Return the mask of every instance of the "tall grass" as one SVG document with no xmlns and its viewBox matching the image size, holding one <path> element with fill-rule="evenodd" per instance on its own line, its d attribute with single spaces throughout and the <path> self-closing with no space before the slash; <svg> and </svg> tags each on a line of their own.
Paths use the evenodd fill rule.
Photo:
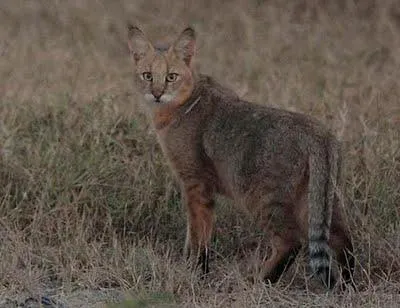
<svg viewBox="0 0 400 308">
<path fill-rule="evenodd" d="M 82 297 L 80 304 L 71 297 L 83 290 L 118 290 L 131 300 L 132 307 L 168 304 L 172 306 L 203 307 L 310 306 L 321 305 L 334 307 L 375 306 L 395 307 L 400 301 L 400 102 L 400 12 L 396 1 L 301 1 L 284 3 L 280 1 L 186 1 L 182 2 L 132 1 L 22 1 L 2 0 L 0 7 L 0 301 L 31 295 L 49 294 L 73 306 L 97 305 L 106 299 Z M 356 274 L 357 292 L 325 295 L 306 276 L 304 257 L 300 257 L 291 271 L 275 286 L 247 282 L 247 276 L 256 273 L 267 249 L 268 240 L 251 219 L 225 200 L 218 200 L 216 233 L 213 243 L 212 273 L 207 280 L 201 280 L 185 266 L 181 256 L 185 233 L 185 214 L 180 202 L 180 194 L 139 104 L 140 97 L 133 90 L 130 64 L 125 39 L 125 25 L 127 20 L 142 26 L 152 39 L 171 39 L 188 23 L 198 31 L 198 53 L 196 62 L 200 69 L 233 88 L 245 99 L 313 115 L 330 127 L 344 143 L 346 190 L 343 203 L 352 232 L 357 262 Z"/>
</svg>

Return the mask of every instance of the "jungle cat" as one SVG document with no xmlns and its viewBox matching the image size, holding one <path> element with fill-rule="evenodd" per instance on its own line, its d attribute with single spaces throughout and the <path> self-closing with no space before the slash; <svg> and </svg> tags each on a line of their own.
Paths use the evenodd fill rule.
<svg viewBox="0 0 400 308">
<path fill-rule="evenodd" d="M 195 255 L 204 273 L 209 272 L 209 247 L 214 225 L 214 198 L 217 193 L 233 200 L 239 206 L 244 206 L 258 218 L 261 226 L 270 236 L 272 252 L 263 266 L 263 276 L 266 281 L 275 282 L 290 265 L 303 245 L 308 243 L 309 265 L 313 274 L 319 277 L 327 288 L 332 288 L 337 283 L 331 268 L 331 249 L 335 254 L 345 283 L 351 283 L 354 269 L 353 246 L 338 201 L 338 194 L 340 187 L 341 153 L 339 141 L 325 126 L 309 116 L 242 100 L 231 90 L 223 86 L 210 77 L 197 73 L 193 63 L 196 46 L 195 31 L 187 27 L 168 48 L 154 46 L 137 26 L 128 25 L 128 43 L 133 65 L 135 84 L 144 98 L 143 102 L 153 125 L 165 157 L 179 182 L 187 214 L 187 234 L 185 248 L 185 256 Z"/>
</svg>

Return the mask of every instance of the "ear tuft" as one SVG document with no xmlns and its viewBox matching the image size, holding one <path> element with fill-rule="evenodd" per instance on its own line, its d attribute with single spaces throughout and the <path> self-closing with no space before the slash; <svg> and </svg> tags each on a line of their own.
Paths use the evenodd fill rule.
<svg viewBox="0 0 400 308">
<path fill-rule="evenodd" d="M 137 62 L 145 56 L 149 51 L 153 49 L 153 48 L 150 42 L 149 42 L 144 34 L 140 28 L 131 24 L 127 24 L 128 36 L 128 44 L 130 52 L 135 62 Z"/>
<path fill-rule="evenodd" d="M 141 35 L 144 36 L 144 34 L 138 26 L 130 24 L 130 23 L 127 24 L 128 36 L 130 40 L 133 36 L 137 35 Z"/>
<path fill-rule="evenodd" d="M 196 37 L 195 31 L 192 27 L 188 27 L 186 28 L 182 31 L 181 36 L 186 36 L 192 38 L 194 41 Z"/>
<path fill-rule="evenodd" d="M 189 67 L 190 65 L 193 57 L 195 53 L 195 44 L 196 36 L 195 31 L 192 27 L 188 27 L 186 28 L 185 28 L 176 41 L 173 46 L 175 52 Z"/>
</svg>

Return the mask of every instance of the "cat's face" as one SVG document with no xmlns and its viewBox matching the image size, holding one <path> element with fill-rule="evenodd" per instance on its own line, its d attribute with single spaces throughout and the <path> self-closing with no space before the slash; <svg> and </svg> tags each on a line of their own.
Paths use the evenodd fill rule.
<svg viewBox="0 0 400 308">
<path fill-rule="evenodd" d="M 190 95 L 193 89 L 194 80 L 191 65 L 194 52 L 195 42 L 193 30 L 189 28 L 183 31 L 175 43 L 170 48 L 158 48 L 153 46 L 145 37 L 142 31 L 136 27 L 129 27 L 129 46 L 134 64 L 135 79 L 137 87 L 142 94 L 146 102 L 152 106 L 170 104 L 182 104 Z"/>
</svg>

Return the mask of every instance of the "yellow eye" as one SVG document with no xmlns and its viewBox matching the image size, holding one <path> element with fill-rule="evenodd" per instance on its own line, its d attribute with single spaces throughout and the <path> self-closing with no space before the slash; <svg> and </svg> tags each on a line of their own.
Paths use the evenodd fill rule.
<svg viewBox="0 0 400 308">
<path fill-rule="evenodd" d="M 149 72 L 144 72 L 142 75 L 142 79 L 146 81 L 152 81 L 153 79 L 152 74 Z"/>
<path fill-rule="evenodd" d="M 176 73 L 169 73 L 166 77 L 166 81 L 169 82 L 175 82 L 177 80 L 178 74 Z"/>
</svg>

